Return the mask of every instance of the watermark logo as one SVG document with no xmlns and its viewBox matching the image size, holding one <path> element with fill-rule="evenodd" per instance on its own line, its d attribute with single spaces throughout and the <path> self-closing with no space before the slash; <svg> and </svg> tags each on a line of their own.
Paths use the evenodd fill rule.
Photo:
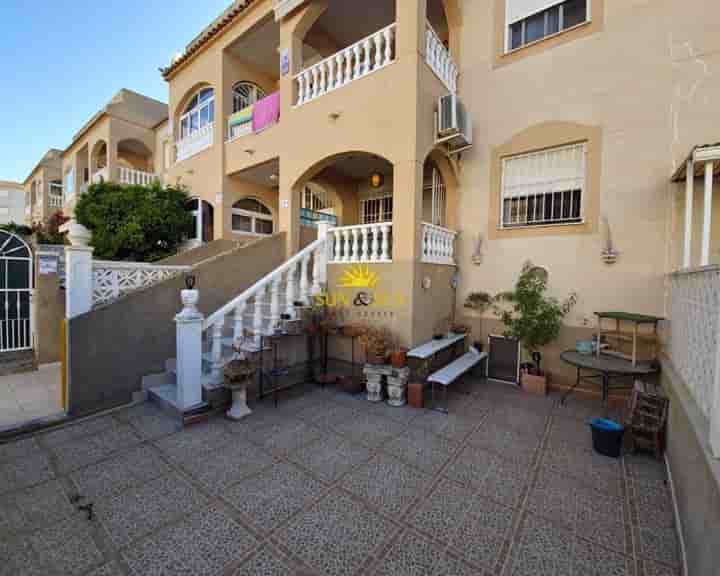
<svg viewBox="0 0 720 576">
<path fill-rule="evenodd" d="M 372 289 L 376 288 L 379 282 L 379 275 L 376 273 L 371 271 L 367 266 L 355 265 L 346 270 L 341 277 L 337 285 L 338 288 L 354 288 L 358 289 L 363 288 L 368 289 Z"/>
</svg>

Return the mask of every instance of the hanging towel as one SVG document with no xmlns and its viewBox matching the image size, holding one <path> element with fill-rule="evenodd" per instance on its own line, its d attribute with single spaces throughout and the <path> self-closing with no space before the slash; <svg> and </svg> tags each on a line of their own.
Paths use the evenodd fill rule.
<svg viewBox="0 0 720 576">
<path fill-rule="evenodd" d="M 256 102 L 253 113 L 253 132 L 258 132 L 278 122 L 280 114 L 280 93 L 278 91 Z"/>
<path fill-rule="evenodd" d="M 228 125 L 232 127 L 244 124 L 252 121 L 253 117 L 254 105 L 251 105 L 233 114 L 229 118 Z"/>
</svg>

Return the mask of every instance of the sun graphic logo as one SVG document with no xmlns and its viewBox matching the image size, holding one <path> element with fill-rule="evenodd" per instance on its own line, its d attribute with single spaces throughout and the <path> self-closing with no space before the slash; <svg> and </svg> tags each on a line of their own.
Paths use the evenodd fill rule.
<svg viewBox="0 0 720 576">
<path fill-rule="evenodd" d="M 367 266 L 355 265 L 344 272 L 337 286 L 340 288 L 375 288 L 379 281 L 379 276 L 374 272 L 370 271 Z"/>
</svg>

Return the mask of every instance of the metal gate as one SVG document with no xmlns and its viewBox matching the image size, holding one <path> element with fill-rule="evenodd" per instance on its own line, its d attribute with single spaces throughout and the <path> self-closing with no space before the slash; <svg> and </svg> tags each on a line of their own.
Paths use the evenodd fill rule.
<svg viewBox="0 0 720 576">
<path fill-rule="evenodd" d="M 33 279 L 32 253 L 29 247 L 20 237 L 5 231 L 0 231 L 0 352 L 16 351 L 31 349 L 33 340 L 31 316 L 31 298 Z"/>
</svg>

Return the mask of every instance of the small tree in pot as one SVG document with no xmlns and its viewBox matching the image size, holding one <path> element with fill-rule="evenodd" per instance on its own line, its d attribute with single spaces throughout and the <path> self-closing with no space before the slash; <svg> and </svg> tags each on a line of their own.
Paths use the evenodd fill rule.
<svg viewBox="0 0 720 576">
<path fill-rule="evenodd" d="M 496 311 L 506 328 L 505 336 L 518 339 L 533 359 L 535 376 L 539 377 L 541 381 L 533 382 L 538 391 L 544 391 L 547 381 L 541 366 L 542 358 L 540 349 L 557 339 L 564 318 L 576 303 L 577 297 L 573 292 L 562 302 L 555 298 L 547 296 L 548 272 L 543 268 L 537 267 L 528 261 L 524 265 L 513 291 L 499 294 L 495 297 Z M 500 307 L 497 303 L 509 305 L 509 309 Z"/>
</svg>

